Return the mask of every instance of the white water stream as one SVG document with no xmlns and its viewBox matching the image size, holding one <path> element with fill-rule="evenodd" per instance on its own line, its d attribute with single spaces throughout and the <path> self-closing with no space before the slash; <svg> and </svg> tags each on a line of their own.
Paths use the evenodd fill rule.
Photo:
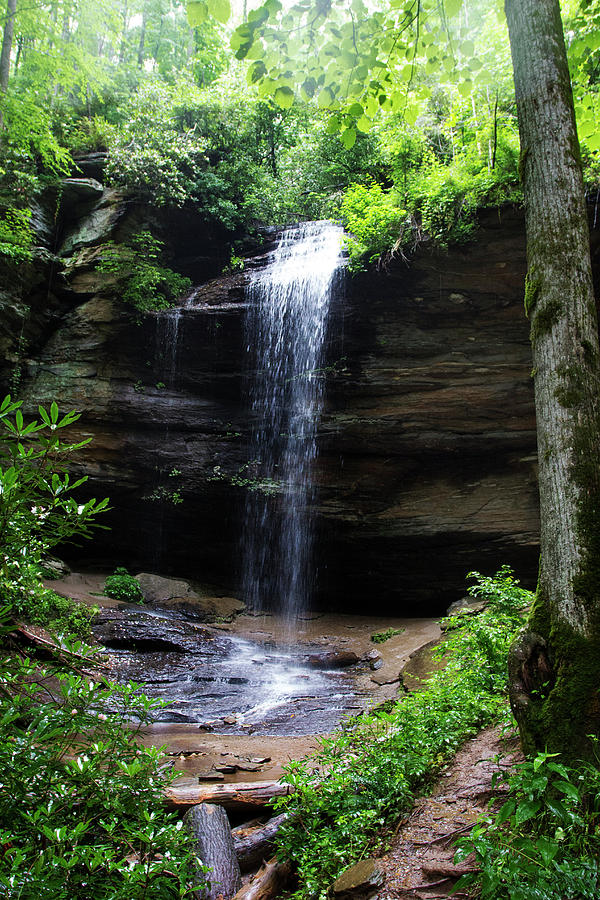
<svg viewBox="0 0 600 900">
<path fill-rule="evenodd" d="M 267 266 L 255 274 L 248 290 L 250 303 L 246 326 L 247 351 L 251 360 L 249 392 L 254 424 L 248 471 L 249 486 L 244 525 L 242 587 L 244 599 L 253 610 L 274 609 L 291 622 L 309 605 L 313 580 L 313 528 L 311 508 L 315 492 L 311 469 L 318 450 L 316 436 L 323 404 L 324 350 L 330 304 L 340 273 L 342 228 L 330 222 L 310 222 L 285 230 Z"/>
</svg>

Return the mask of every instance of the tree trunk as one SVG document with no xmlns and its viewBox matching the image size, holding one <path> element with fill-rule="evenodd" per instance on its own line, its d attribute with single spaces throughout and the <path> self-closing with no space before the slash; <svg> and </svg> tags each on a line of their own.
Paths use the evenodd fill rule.
<svg viewBox="0 0 600 900">
<path fill-rule="evenodd" d="M 221 807 L 204 803 L 190 809 L 184 816 L 185 827 L 194 838 L 196 843 L 196 852 L 202 863 L 212 870 L 205 875 L 199 873 L 200 880 L 207 881 L 208 885 L 195 891 L 195 896 L 201 900 L 216 900 L 220 897 L 227 899 L 232 897 L 242 887 L 241 874 L 234 847 L 234 843 L 226 811 Z"/>
<path fill-rule="evenodd" d="M 526 628 L 512 650 L 510 662 L 511 701 L 526 752 L 546 747 L 572 758 L 590 754 L 589 734 L 600 735 L 600 460 L 600 388 L 598 327 L 591 272 L 588 225 L 579 148 L 559 4 L 559 0 L 505 0 L 511 43 L 521 144 L 520 170 L 525 194 L 528 268 L 525 290 L 525 308 L 531 322 L 538 441 L 541 536 L 540 570 L 536 600 Z"/>
<path fill-rule="evenodd" d="M 6 93 L 8 86 L 10 67 L 10 63 L 14 32 L 17 0 L 7 0 L 6 16 L 4 25 L 3 34 L 2 47 L 0 53 L 0 93 Z"/>
<path fill-rule="evenodd" d="M 137 63 L 139 68 L 142 68 L 144 63 L 145 45 L 148 11 L 147 3 L 145 3 L 143 8 L 141 28 L 138 49 Z"/>
</svg>

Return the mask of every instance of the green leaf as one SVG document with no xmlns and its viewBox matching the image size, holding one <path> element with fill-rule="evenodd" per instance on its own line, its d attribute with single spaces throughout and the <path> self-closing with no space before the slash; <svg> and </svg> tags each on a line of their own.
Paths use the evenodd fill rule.
<svg viewBox="0 0 600 900">
<path fill-rule="evenodd" d="M 207 0 L 209 13 L 220 23 L 225 24 L 228 22 L 231 16 L 231 11 L 230 0 Z"/>
<path fill-rule="evenodd" d="M 356 141 L 357 134 L 355 128 L 348 128 L 342 132 L 341 137 L 341 141 L 346 150 L 350 150 L 354 145 Z"/>
<path fill-rule="evenodd" d="M 294 93 L 292 89 L 288 87 L 280 87 L 275 91 L 274 98 L 275 102 L 283 109 L 288 109 L 292 106 L 294 99 Z"/>
<path fill-rule="evenodd" d="M 247 79 L 249 84 L 253 84 L 263 79 L 267 72 L 264 62 L 262 60 L 258 60 L 253 63 L 250 66 L 247 73 Z"/>
<path fill-rule="evenodd" d="M 192 28 L 198 27 L 204 23 L 208 17 L 208 8 L 206 0 L 188 0 L 187 7 L 187 16 L 189 24 Z"/>
<path fill-rule="evenodd" d="M 497 815 L 496 820 L 497 824 L 501 824 L 513 815 L 515 811 L 515 803 L 513 800 L 509 800 L 504 803 Z"/>
<path fill-rule="evenodd" d="M 537 814 L 541 807 L 541 802 L 538 800 L 524 800 L 519 803 L 516 810 L 515 821 L 517 825 L 519 825 L 527 821 Z"/>
<path fill-rule="evenodd" d="M 571 783 L 567 781 L 557 781 L 553 783 L 554 787 L 562 793 L 574 800 L 578 801 L 580 798 L 578 789 Z"/>
<path fill-rule="evenodd" d="M 321 90 L 317 98 L 317 104 L 320 109 L 325 109 L 331 106 L 334 100 L 333 92 L 328 88 L 323 88 L 325 89 Z"/>
<path fill-rule="evenodd" d="M 336 133 L 339 131 L 341 123 L 339 116 L 335 115 L 331 115 L 328 120 L 325 130 L 326 134 L 331 135 Z"/>
<path fill-rule="evenodd" d="M 558 852 L 559 847 L 558 843 L 543 836 L 541 836 L 536 839 L 535 843 L 542 857 L 543 862 L 548 867 Z"/>
<path fill-rule="evenodd" d="M 50 408 L 50 417 L 52 424 L 56 424 L 58 420 L 59 412 L 58 407 L 55 401 L 53 401 Z"/>
</svg>

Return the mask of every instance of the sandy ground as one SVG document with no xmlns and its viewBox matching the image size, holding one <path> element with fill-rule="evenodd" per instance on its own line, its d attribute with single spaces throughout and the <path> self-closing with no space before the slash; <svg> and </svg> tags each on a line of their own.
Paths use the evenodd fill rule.
<svg viewBox="0 0 600 900">
<path fill-rule="evenodd" d="M 142 740 L 146 745 L 164 746 L 185 781 L 196 781 L 199 775 L 206 776 L 217 767 L 231 769 L 214 776 L 227 781 L 277 780 L 290 760 L 304 757 L 316 747 L 317 739 L 314 735 L 302 736 L 225 735 L 202 730 L 195 724 L 157 723 L 143 731 Z M 411 656 L 423 646 L 438 639 L 441 633 L 436 619 L 383 618 L 316 613 L 301 617 L 296 624 L 293 637 L 295 642 L 321 646 L 325 649 L 351 650 L 362 658 L 371 651 L 378 650 L 383 664 L 375 671 L 363 667 L 356 675 L 355 682 L 365 700 L 365 706 L 377 705 L 395 696 L 399 688 L 399 674 Z M 207 626 L 257 642 L 284 642 L 290 638 L 289 626 L 275 615 L 240 615 L 232 623 Z M 100 595 L 106 574 L 87 572 L 72 574 L 62 579 L 47 583 L 55 591 L 89 605 L 113 608 L 130 606 Z M 371 642 L 371 634 L 389 629 L 400 629 L 401 633 L 380 644 Z"/>
</svg>

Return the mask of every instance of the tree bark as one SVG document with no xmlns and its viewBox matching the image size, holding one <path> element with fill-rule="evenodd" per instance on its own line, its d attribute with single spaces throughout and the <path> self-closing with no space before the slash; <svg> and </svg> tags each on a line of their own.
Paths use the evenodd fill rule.
<svg viewBox="0 0 600 900">
<path fill-rule="evenodd" d="M 283 813 L 278 816 L 272 818 L 265 824 L 256 826 L 250 829 L 239 828 L 232 831 L 233 840 L 236 854 L 241 871 L 245 872 L 250 871 L 256 866 L 261 864 L 273 851 L 273 842 L 281 827 L 289 818 L 288 813 Z"/>
<path fill-rule="evenodd" d="M 220 897 L 231 898 L 241 887 L 241 875 L 229 822 L 225 810 L 219 806 L 202 803 L 189 810 L 184 817 L 185 827 L 195 839 L 197 854 L 204 865 L 211 868 L 208 874 L 199 873 L 199 879 L 208 882 L 206 887 L 196 889 L 194 893 L 198 900 L 216 900 Z"/>
<path fill-rule="evenodd" d="M 528 270 L 525 289 L 525 308 L 531 322 L 538 441 L 541 536 L 540 569 L 536 600 L 526 628 L 512 650 L 510 662 L 511 701 L 526 752 L 547 747 L 572 759 L 591 753 L 589 734 L 600 734 L 600 465 L 600 386 L 598 326 L 591 271 L 588 224 L 579 148 L 559 4 L 559 0 L 505 0 L 511 46 L 521 144 L 520 170 L 525 194 Z"/>
<path fill-rule="evenodd" d="M 278 895 L 291 876 L 291 865 L 287 862 L 279 863 L 275 857 L 262 867 L 253 879 L 236 894 L 234 900 L 270 900 Z"/>
<path fill-rule="evenodd" d="M 6 16 L 4 25 L 2 45 L 0 53 L 0 93 L 4 94 L 7 91 L 10 71 L 10 63 L 13 41 L 17 0 L 7 0 L 7 5 Z"/>
<path fill-rule="evenodd" d="M 277 797 L 287 795 L 291 790 L 290 786 L 275 782 L 260 782 L 222 784 L 210 785 L 206 784 L 192 785 L 173 785 L 167 788 L 165 795 L 168 804 L 177 808 L 183 808 L 204 802 L 220 804 L 227 809 L 240 810 L 250 810 L 266 806 L 273 799 Z"/>
</svg>

